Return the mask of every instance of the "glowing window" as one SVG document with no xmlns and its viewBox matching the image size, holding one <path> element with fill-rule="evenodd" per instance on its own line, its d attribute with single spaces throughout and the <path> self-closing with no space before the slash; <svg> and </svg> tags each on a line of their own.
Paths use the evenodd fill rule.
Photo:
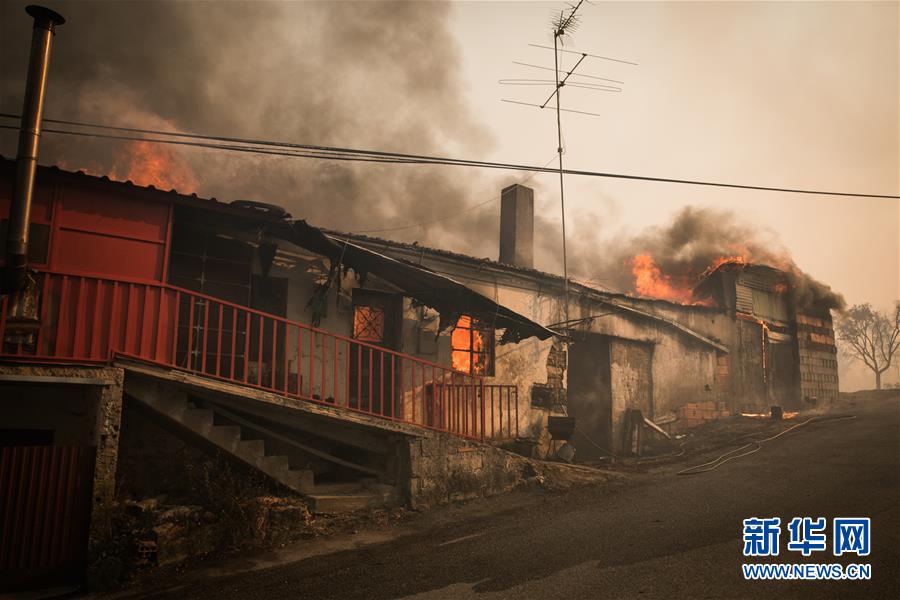
<svg viewBox="0 0 900 600">
<path fill-rule="evenodd" d="M 358 340 L 377 343 L 384 342 L 385 318 L 385 310 L 371 306 L 357 305 L 354 309 L 353 337 Z"/>
<path fill-rule="evenodd" d="M 451 335 L 452 359 L 452 368 L 468 373 L 482 375 L 493 375 L 494 344 L 494 332 L 493 328 L 484 324 L 478 320 L 468 316 L 461 316 L 458 321 Z"/>
</svg>

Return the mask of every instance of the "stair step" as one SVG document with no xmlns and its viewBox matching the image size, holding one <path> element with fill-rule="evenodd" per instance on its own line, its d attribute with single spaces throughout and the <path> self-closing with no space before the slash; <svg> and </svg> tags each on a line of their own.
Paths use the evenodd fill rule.
<svg viewBox="0 0 900 600">
<path fill-rule="evenodd" d="M 368 491 L 363 484 L 356 482 L 350 482 L 346 483 L 341 483 L 319 484 L 313 486 L 312 493 L 327 495 L 352 494 L 359 493 L 368 493 Z"/>
<path fill-rule="evenodd" d="M 277 478 L 280 480 L 289 469 L 289 458 L 285 455 L 275 455 L 273 456 L 265 456 L 259 461 L 258 466 L 260 469 L 269 475 Z"/>
<path fill-rule="evenodd" d="M 210 427 L 208 438 L 219 446 L 232 454 L 236 454 L 240 441 L 240 427 L 236 426 L 230 426 L 219 425 Z"/>
<path fill-rule="evenodd" d="M 242 428 L 237 425 L 215 425 L 216 410 L 205 408 L 200 408 L 185 395 L 164 395 L 160 394 L 144 402 L 159 412 L 205 438 L 230 454 L 305 497 L 314 513 L 334 514 L 387 506 L 396 502 L 399 493 L 395 487 L 380 483 L 376 478 L 368 477 L 351 482 L 332 483 L 316 485 L 313 471 L 308 469 L 291 469 L 288 455 L 266 455 L 265 441 L 261 439 L 245 440 L 241 439 Z M 246 423 L 249 429 L 253 429 L 252 424 Z"/>
<path fill-rule="evenodd" d="M 254 466 L 259 466 L 261 460 L 265 458 L 265 444 L 263 440 L 239 440 L 235 453 L 238 457 Z"/>
<path fill-rule="evenodd" d="M 213 426 L 213 420 L 214 414 L 212 410 L 206 409 L 187 408 L 183 413 L 180 421 L 194 431 L 204 436 L 208 435 Z"/>
<path fill-rule="evenodd" d="M 158 394 L 148 399 L 151 406 L 158 411 L 175 420 L 180 420 L 187 409 L 192 408 L 187 402 L 184 394 Z"/>
<path fill-rule="evenodd" d="M 334 494 L 327 494 L 313 493 L 305 496 L 313 513 L 322 514 L 334 514 L 387 506 L 392 501 L 391 494 L 377 493 L 361 491 L 356 493 Z"/>
<path fill-rule="evenodd" d="M 304 469 L 291 469 L 286 472 L 282 482 L 289 487 L 299 493 L 304 494 L 311 492 L 314 488 L 313 471 Z"/>
</svg>

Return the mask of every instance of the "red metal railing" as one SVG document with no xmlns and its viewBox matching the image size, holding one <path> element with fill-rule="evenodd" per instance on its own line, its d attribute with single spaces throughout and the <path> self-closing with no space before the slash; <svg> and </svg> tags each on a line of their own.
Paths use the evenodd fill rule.
<svg viewBox="0 0 900 600">
<path fill-rule="evenodd" d="M 41 292 L 38 321 L 29 323 L 8 318 L 8 297 L 4 297 L 0 314 L 0 357 L 45 361 L 104 363 L 118 355 L 187 371 L 293 397 L 443 431 L 466 438 L 500 439 L 518 436 L 517 392 L 515 386 L 485 384 L 483 379 L 441 365 L 194 292 L 164 284 L 105 279 L 89 276 L 41 272 L 38 281 Z"/>
</svg>

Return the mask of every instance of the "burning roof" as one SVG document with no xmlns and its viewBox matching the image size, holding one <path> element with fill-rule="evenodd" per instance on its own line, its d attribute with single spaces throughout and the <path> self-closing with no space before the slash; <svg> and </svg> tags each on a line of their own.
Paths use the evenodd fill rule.
<svg viewBox="0 0 900 600">
<path fill-rule="evenodd" d="M 329 258 L 334 264 L 348 267 L 361 274 L 371 273 L 402 290 L 409 296 L 438 311 L 447 322 L 455 322 L 464 311 L 506 330 L 503 341 L 516 341 L 533 336 L 544 339 L 554 336 L 554 332 L 507 308 L 444 275 L 411 263 L 388 257 L 348 241 L 327 236 L 323 231 L 300 220 L 292 220 L 288 213 L 276 206 L 239 200 L 229 204 L 198 197 L 195 193 L 189 196 L 172 189 L 167 193 L 152 186 L 140 186 L 130 181 L 118 182 L 104 176 L 89 175 L 81 171 L 75 173 L 56 167 L 39 167 L 40 180 L 48 175 L 75 179 L 79 183 L 91 185 L 117 186 L 131 193 L 140 193 L 156 199 L 169 201 L 175 198 L 177 204 L 202 212 L 204 222 L 210 225 L 252 230 L 258 233 L 263 228 L 269 236 L 291 243 Z M 0 164 L 12 172 L 15 163 L 0 156 Z"/>
</svg>

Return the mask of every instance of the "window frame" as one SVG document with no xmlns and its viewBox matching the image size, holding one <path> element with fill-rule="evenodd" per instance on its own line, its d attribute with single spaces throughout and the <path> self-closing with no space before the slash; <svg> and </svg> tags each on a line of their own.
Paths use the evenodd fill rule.
<svg viewBox="0 0 900 600">
<path fill-rule="evenodd" d="M 454 326 L 450 336 L 451 366 L 454 362 L 453 357 L 457 352 L 468 354 L 469 363 L 468 374 L 477 376 L 492 377 L 495 373 L 495 328 L 470 315 L 461 315 Z M 457 347 L 454 342 L 454 338 L 457 331 L 468 331 L 467 347 Z M 484 350 L 475 350 L 473 331 L 481 332 L 484 342 Z M 475 365 L 484 364 L 483 370 L 478 370 Z M 464 320 L 468 320 L 468 324 L 462 324 Z M 480 357 L 484 360 L 476 360 Z"/>
</svg>

